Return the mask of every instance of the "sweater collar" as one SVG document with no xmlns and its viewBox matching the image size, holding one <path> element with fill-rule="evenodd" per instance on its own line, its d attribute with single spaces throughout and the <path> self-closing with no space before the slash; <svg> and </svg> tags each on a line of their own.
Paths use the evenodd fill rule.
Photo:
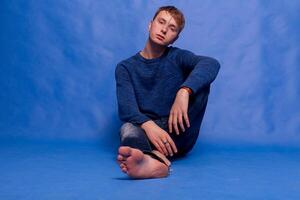
<svg viewBox="0 0 300 200">
<path fill-rule="evenodd" d="M 137 52 L 135 56 L 136 56 L 137 59 L 143 62 L 148 63 L 153 63 L 158 62 L 168 54 L 170 47 L 167 47 L 162 55 L 156 58 L 148 59 L 143 57 L 140 53 L 142 51 Z"/>
</svg>

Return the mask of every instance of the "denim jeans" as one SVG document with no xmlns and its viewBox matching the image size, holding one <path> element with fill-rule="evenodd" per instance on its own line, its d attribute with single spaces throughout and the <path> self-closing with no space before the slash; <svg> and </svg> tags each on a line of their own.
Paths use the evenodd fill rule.
<svg viewBox="0 0 300 200">
<path fill-rule="evenodd" d="M 167 132 L 173 140 L 177 148 L 178 153 L 173 155 L 172 157 L 168 156 L 167 158 L 172 160 L 172 159 L 183 156 L 189 152 L 193 147 L 198 137 L 200 128 L 204 114 L 206 109 L 210 88 L 209 86 L 190 96 L 189 101 L 188 111 L 188 115 L 190 123 L 190 127 L 188 129 L 185 125 L 185 132 L 181 131 L 180 127 L 178 127 L 180 131 L 179 135 L 176 134 L 174 130 L 169 134 L 168 127 L 168 117 L 163 117 L 156 119 L 152 119 L 156 124 Z M 120 131 L 120 146 L 128 146 L 139 149 L 144 152 L 150 152 L 153 150 L 157 150 L 155 146 L 150 142 L 144 130 L 139 126 L 133 125 L 132 123 L 126 122 L 121 126 Z"/>
</svg>

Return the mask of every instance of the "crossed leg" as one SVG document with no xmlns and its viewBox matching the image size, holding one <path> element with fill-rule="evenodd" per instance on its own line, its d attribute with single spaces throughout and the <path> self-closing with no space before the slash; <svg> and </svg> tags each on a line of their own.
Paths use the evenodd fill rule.
<svg viewBox="0 0 300 200">
<path fill-rule="evenodd" d="M 147 154 L 143 153 L 143 151 L 151 152 L 152 148 L 145 134 L 141 128 L 135 126 L 130 123 L 125 123 L 121 129 L 121 146 L 119 147 L 117 159 L 118 162 L 122 171 L 132 178 L 160 178 L 168 176 L 169 172 L 169 167 L 165 164 Z M 191 122 L 192 121 L 196 123 L 186 131 L 188 132 L 179 137 L 173 135 L 173 139 L 175 142 L 177 147 L 182 147 L 178 150 L 183 150 L 183 153 L 188 153 L 194 145 L 197 139 L 205 110 L 207 104 L 208 96 L 210 88 L 208 86 L 206 89 L 194 95 L 190 102 L 189 114 Z"/>
</svg>

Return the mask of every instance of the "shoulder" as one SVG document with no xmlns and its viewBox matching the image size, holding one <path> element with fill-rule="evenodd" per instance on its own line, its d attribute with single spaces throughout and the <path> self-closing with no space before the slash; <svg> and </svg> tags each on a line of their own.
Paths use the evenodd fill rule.
<svg viewBox="0 0 300 200">
<path fill-rule="evenodd" d="M 130 71 L 130 70 L 133 66 L 137 64 L 137 61 L 136 54 L 128 58 L 124 59 L 117 63 L 115 70 L 115 71 L 119 71 L 123 70 Z"/>
<path fill-rule="evenodd" d="M 177 60 L 186 59 L 196 59 L 208 61 L 212 62 L 219 63 L 217 59 L 209 56 L 197 54 L 191 51 L 186 49 L 182 49 L 177 47 L 171 47 L 170 50 L 170 56 Z"/>
<path fill-rule="evenodd" d="M 125 67 L 130 65 L 134 63 L 136 59 L 134 54 L 133 56 L 132 56 L 128 58 L 124 59 L 117 63 L 117 67 L 121 66 Z"/>
<path fill-rule="evenodd" d="M 172 55 L 180 55 L 189 53 L 194 54 L 192 51 L 185 49 L 180 48 L 178 47 L 170 46 L 169 49 L 169 54 Z"/>
<path fill-rule="evenodd" d="M 170 47 L 169 55 L 169 59 L 178 64 L 181 66 L 194 66 L 197 64 L 201 62 L 203 65 L 216 66 L 216 68 L 220 68 L 220 65 L 219 61 L 215 58 L 208 56 L 207 56 L 196 54 L 193 52 L 189 50 L 183 49 L 176 47 Z"/>
<path fill-rule="evenodd" d="M 181 66 L 181 65 L 185 65 L 188 62 L 190 62 L 196 59 L 199 60 L 198 55 L 195 55 L 192 51 L 184 49 L 177 47 L 170 46 L 169 48 L 168 59 L 173 62 L 176 63 Z"/>
<path fill-rule="evenodd" d="M 185 49 L 184 49 L 177 47 L 170 46 L 169 49 L 169 53 L 168 55 L 169 59 L 176 61 L 178 61 L 182 59 L 183 58 L 191 57 L 192 56 L 196 56 L 192 51 Z"/>
</svg>

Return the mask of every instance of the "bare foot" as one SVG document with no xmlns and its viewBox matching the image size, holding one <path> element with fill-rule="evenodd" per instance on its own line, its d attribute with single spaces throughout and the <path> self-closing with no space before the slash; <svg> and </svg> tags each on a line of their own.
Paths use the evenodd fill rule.
<svg viewBox="0 0 300 200">
<path fill-rule="evenodd" d="M 160 178 L 168 176 L 168 168 L 166 165 L 159 161 L 144 153 L 138 149 L 133 148 L 125 146 L 121 146 L 119 149 L 119 155 L 117 156 L 117 160 L 120 166 L 121 170 L 129 176 L 133 178 Z"/>
</svg>

